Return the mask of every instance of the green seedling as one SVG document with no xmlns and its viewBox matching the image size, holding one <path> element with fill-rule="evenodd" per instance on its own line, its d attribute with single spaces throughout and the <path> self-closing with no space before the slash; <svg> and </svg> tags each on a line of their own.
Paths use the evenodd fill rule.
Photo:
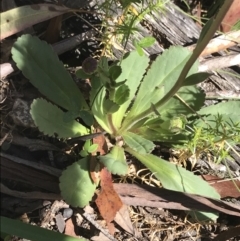
<svg viewBox="0 0 240 241">
<path fill-rule="evenodd" d="M 144 55 L 143 47 L 144 48 L 146 48 L 152 46 L 155 42 L 156 41 L 155 38 L 154 38 L 150 36 L 148 37 L 146 37 L 137 42 L 135 39 L 134 44 L 134 45 L 136 49 L 140 56 Z"/>
</svg>

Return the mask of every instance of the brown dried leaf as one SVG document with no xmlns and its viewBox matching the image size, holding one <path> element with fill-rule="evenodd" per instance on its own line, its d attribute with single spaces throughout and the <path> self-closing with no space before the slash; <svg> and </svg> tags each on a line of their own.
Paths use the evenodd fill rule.
<svg viewBox="0 0 240 241">
<path fill-rule="evenodd" d="M 77 236 L 74 229 L 74 225 L 71 218 L 69 219 L 65 222 L 65 232 L 64 232 L 65 234 L 73 237 L 77 237 Z"/>
<path fill-rule="evenodd" d="M 119 211 L 123 204 L 120 198 L 113 188 L 112 179 L 111 173 L 106 170 L 108 169 L 104 168 L 101 171 L 100 175 L 101 179 L 101 189 L 100 193 L 95 201 L 102 216 L 106 222 L 110 233 L 113 235 L 115 230 L 113 224 L 111 224 L 111 223 L 115 217 L 117 212 Z"/>
<path fill-rule="evenodd" d="M 108 148 L 105 137 L 103 136 L 105 135 L 100 135 L 94 138 L 93 139 L 93 144 L 98 144 L 98 150 L 97 148 L 96 153 L 100 153 L 100 155 L 103 155 L 107 153 L 108 152 Z M 97 128 L 96 131 L 96 132 L 100 132 Z"/>
<path fill-rule="evenodd" d="M 221 25 L 221 31 L 226 32 L 230 31 L 233 26 L 239 21 L 240 17 L 240 0 L 234 0 L 230 8 L 224 18 Z"/>
<path fill-rule="evenodd" d="M 123 204 L 123 206 L 121 208 L 117 213 L 114 219 L 115 222 L 125 230 L 130 233 L 134 235 L 135 233 L 135 231 L 131 221 L 129 212 L 128 207 L 127 205 Z"/>
<path fill-rule="evenodd" d="M 240 197 L 240 193 L 237 189 L 232 180 L 225 180 L 215 176 L 207 175 L 202 175 L 203 179 L 213 186 L 217 191 L 220 194 L 221 198 L 228 197 L 233 197 L 237 198 Z M 240 189 L 240 181 L 236 180 L 234 180 L 239 189 Z"/>
<path fill-rule="evenodd" d="M 44 38 L 49 44 L 53 44 L 57 42 L 59 38 L 60 34 L 60 32 L 62 24 L 62 15 L 58 16 L 57 16 L 51 19 L 48 25 L 47 29 L 45 33 Z"/>
<path fill-rule="evenodd" d="M 105 137 L 103 136 L 105 135 L 101 135 L 94 137 L 93 140 L 92 139 L 93 144 L 98 144 L 98 148 L 97 148 L 96 152 L 92 153 L 92 155 L 90 161 L 90 174 L 91 178 L 94 183 L 98 184 L 100 177 L 100 171 L 101 167 L 99 162 L 97 161 L 96 156 L 97 153 L 100 153 L 100 155 L 103 155 L 107 153 L 108 151 L 108 149 Z M 96 132 L 101 132 L 97 129 L 96 128 Z"/>
</svg>

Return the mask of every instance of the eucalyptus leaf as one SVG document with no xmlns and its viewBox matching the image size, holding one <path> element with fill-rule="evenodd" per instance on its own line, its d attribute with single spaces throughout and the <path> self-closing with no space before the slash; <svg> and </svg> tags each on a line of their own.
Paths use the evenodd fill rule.
<svg viewBox="0 0 240 241">
<path fill-rule="evenodd" d="M 63 14 L 69 11 L 69 9 L 65 7 L 54 4 L 52 4 L 46 3 L 48 4 L 27 5 L 19 7 L 14 7 L 14 8 L 7 11 L 1 12 L 0 17 L 1 17 L 0 22 L 0 31 L 1 35 L 0 40 L 19 32 L 38 23 L 39 23 Z"/>
</svg>

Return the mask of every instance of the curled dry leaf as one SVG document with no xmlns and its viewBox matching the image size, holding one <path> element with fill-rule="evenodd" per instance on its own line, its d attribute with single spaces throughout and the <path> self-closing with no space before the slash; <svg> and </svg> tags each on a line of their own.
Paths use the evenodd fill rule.
<svg viewBox="0 0 240 241">
<path fill-rule="evenodd" d="M 108 169 L 104 168 L 101 171 L 100 175 L 101 181 L 101 189 L 100 193 L 95 201 L 102 216 L 106 222 L 110 233 L 113 235 L 115 231 L 115 229 L 112 223 L 111 223 L 115 217 L 117 212 L 120 210 L 123 204 L 120 198 L 114 189 L 113 186 L 111 173 L 106 170 Z"/>
</svg>

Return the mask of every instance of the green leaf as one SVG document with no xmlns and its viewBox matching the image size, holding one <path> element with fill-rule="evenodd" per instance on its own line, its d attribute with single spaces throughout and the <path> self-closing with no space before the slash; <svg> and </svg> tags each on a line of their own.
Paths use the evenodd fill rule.
<svg viewBox="0 0 240 241">
<path fill-rule="evenodd" d="M 150 141 L 138 135 L 131 132 L 127 132 L 122 135 L 122 136 L 125 142 L 129 147 L 138 152 L 142 154 L 150 153 L 155 147 L 155 145 Z"/>
<path fill-rule="evenodd" d="M 205 93 L 201 90 L 195 86 L 183 86 L 177 93 L 177 94 L 180 98 L 179 99 L 176 95 L 168 101 L 159 108 L 156 110 L 159 112 L 162 119 L 168 119 L 173 118 L 176 114 L 178 115 L 183 114 L 181 115 L 186 115 L 193 114 L 192 110 L 197 111 L 204 105 L 205 97 Z M 183 100 L 184 102 L 181 101 Z"/>
<path fill-rule="evenodd" d="M 96 151 L 98 147 L 98 144 L 93 144 L 87 149 L 88 153 L 92 153 Z"/>
<path fill-rule="evenodd" d="M 109 68 L 109 73 L 110 77 L 114 80 L 118 78 L 120 75 L 122 71 L 120 66 L 118 66 L 114 65 Z"/>
<path fill-rule="evenodd" d="M 92 105 L 92 112 L 97 122 L 104 130 L 110 134 L 113 132 L 109 124 L 108 117 L 107 113 L 106 115 L 107 109 L 107 107 L 105 103 L 106 99 L 106 89 L 107 88 L 103 87 L 98 90 L 94 90 L 94 88 L 91 92 L 91 96 L 92 95 L 96 94 L 97 95 L 91 98 L 95 100 L 94 101 Z"/>
<path fill-rule="evenodd" d="M 144 51 L 143 50 L 140 46 L 136 44 L 135 46 L 136 50 L 140 56 L 143 56 L 144 55 Z"/>
<path fill-rule="evenodd" d="M 64 200 L 68 203 L 74 207 L 83 207 L 87 205 L 92 198 L 94 194 L 96 188 L 96 184 L 93 183 L 90 177 L 89 172 L 89 161 L 87 157 L 81 159 L 77 162 L 76 162 L 69 166 L 68 167 L 64 172 L 63 170 L 61 177 L 59 178 L 60 182 L 59 186 L 61 191 L 61 194 Z"/>
<path fill-rule="evenodd" d="M 200 83 L 207 79 L 211 74 L 206 72 L 202 72 L 200 73 L 196 73 L 191 75 L 186 78 L 184 82 L 184 86 L 186 86 L 195 85 Z"/>
<path fill-rule="evenodd" d="M 132 129 L 133 130 L 140 135 L 145 138 L 152 141 L 158 141 L 170 143 L 182 143 L 189 139 L 185 134 L 177 134 L 170 131 L 170 121 L 173 119 L 182 115 L 187 116 L 193 113 L 191 109 L 197 111 L 204 105 L 205 95 L 203 91 L 194 86 L 187 86 L 181 88 L 177 93 L 180 98 L 186 102 L 186 105 L 176 96 L 172 98 L 158 109 L 160 116 L 156 115 L 145 118 L 144 122 L 142 121 L 133 126 Z M 188 106 L 192 107 L 190 110 Z"/>
<path fill-rule="evenodd" d="M 176 133 L 176 134 L 181 132 L 181 131 L 185 129 L 185 125 L 187 122 L 187 120 L 185 116 L 183 115 L 179 116 L 176 116 L 170 120 L 170 126 L 169 128 L 172 133 Z"/>
<path fill-rule="evenodd" d="M 104 109 L 105 115 L 110 114 L 115 112 L 119 109 L 119 105 L 111 100 L 109 99 L 105 99 L 104 102 Z"/>
<path fill-rule="evenodd" d="M 109 153 L 104 156 L 100 156 L 99 159 L 100 161 L 111 173 L 119 175 L 126 175 L 128 171 L 128 166 L 126 162 L 124 153 L 124 149 L 118 146 L 114 146 Z"/>
<path fill-rule="evenodd" d="M 31 105 L 31 109 L 30 112 L 34 122 L 41 132 L 43 132 L 45 135 L 54 136 L 57 134 L 59 138 L 63 138 L 74 137 L 85 135 L 89 133 L 89 130 L 85 127 L 76 121 L 74 120 L 67 122 L 64 121 L 64 112 L 56 106 L 47 101 L 43 99 L 35 99 Z"/>
<path fill-rule="evenodd" d="M 120 62 L 120 66 L 122 70 L 122 72 L 120 76 L 116 79 L 116 83 L 118 83 L 127 80 L 125 83 L 128 87 L 130 92 L 129 93 L 129 98 L 124 104 L 120 106 L 119 110 L 112 115 L 112 120 L 114 125 L 116 129 L 120 128 L 122 121 L 129 106 L 137 91 L 139 85 L 146 70 L 147 69 L 149 60 L 147 56 L 138 56 L 140 55 L 136 51 L 132 51 L 132 52 L 124 56 L 123 60 Z"/>
<path fill-rule="evenodd" d="M 173 132 L 171 129 L 171 119 L 168 119 L 164 121 L 160 117 L 151 120 L 143 125 L 137 128 L 136 129 L 137 133 L 142 136 L 142 137 L 152 141 L 159 141 L 165 143 L 165 144 L 170 143 L 174 144 L 181 143 L 185 143 L 188 139 L 188 137 L 182 129 L 177 130 L 182 132 Z"/>
<path fill-rule="evenodd" d="M 102 56 L 99 61 L 98 63 L 97 72 L 103 85 L 106 86 L 107 83 L 110 83 L 110 77 L 109 70 L 108 61 L 107 57 L 103 56 Z"/>
<path fill-rule="evenodd" d="M 94 124 L 94 118 L 91 112 L 86 110 L 81 110 L 79 113 L 79 115 L 85 124 L 90 127 L 91 126 Z"/>
<path fill-rule="evenodd" d="M 86 140 L 83 146 L 83 150 L 86 150 L 87 151 L 91 145 L 91 140 L 89 139 L 90 140 Z"/>
<path fill-rule="evenodd" d="M 30 81 L 40 92 L 53 102 L 67 110 L 76 112 L 82 109 L 88 109 L 88 106 L 76 84 L 72 79 L 70 75 L 59 60 L 58 57 L 51 46 L 45 42 L 36 37 L 26 34 L 28 35 L 23 35 L 17 39 L 12 48 L 12 56 L 14 61 L 16 62 L 17 66 Z"/>
<path fill-rule="evenodd" d="M 142 48 L 150 47 L 151 46 L 155 43 L 156 39 L 154 37 L 150 36 L 146 37 L 145 37 L 140 40 L 137 44 Z"/>
<path fill-rule="evenodd" d="M 83 69 L 78 69 L 75 74 L 76 74 L 77 77 L 83 79 L 87 79 L 91 77 L 91 74 L 87 74 Z"/>
<path fill-rule="evenodd" d="M 192 194 L 196 194 L 201 195 L 212 198 L 220 199 L 220 196 L 215 189 L 211 186 L 205 181 L 199 177 L 194 175 L 194 174 L 179 166 L 173 164 L 151 154 L 144 155 L 130 148 L 126 148 L 126 151 L 133 155 L 145 165 L 161 182 L 164 188 L 176 191 L 184 192 Z M 216 220 L 217 215 L 210 213 L 204 213 L 208 218 Z"/>
<path fill-rule="evenodd" d="M 204 116 L 201 118 L 199 118 L 193 121 L 193 125 L 199 128 L 203 128 L 208 132 L 214 132 L 215 140 L 217 140 L 224 139 L 229 141 L 232 140 L 232 136 L 237 136 L 236 130 L 238 129 L 239 131 L 240 123 L 240 114 L 216 114 L 212 115 Z"/>
<path fill-rule="evenodd" d="M 60 241 L 86 241 L 86 239 L 81 238 L 77 237 L 77 238 L 70 236 L 62 234 L 61 233 L 49 230 L 36 226 L 29 224 L 24 223 L 18 220 L 14 220 L 4 217 L 0 216 L 1 222 L 1 232 L 7 233 L 22 238 L 29 240 L 40 241 L 51 241 L 55 240 Z"/>
<path fill-rule="evenodd" d="M 85 150 L 81 150 L 79 154 L 82 156 L 80 157 L 86 157 L 90 154 Z"/>
<path fill-rule="evenodd" d="M 1 36 L 0 40 L 19 32 L 38 23 L 42 22 L 55 17 L 59 15 L 63 14 L 69 11 L 69 9 L 65 7 L 59 6 L 55 4 L 37 4 L 33 5 L 28 5 L 15 8 L 12 9 L 1 13 L 0 16 L 1 16 L 0 23 L 0 30 Z"/>
<path fill-rule="evenodd" d="M 132 123 L 134 117 L 151 108 L 151 105 L 156 103 L 163 98 L 166 93 L 173 87 L 177 80 L 185 64 L 191 55 L 190 51 L 182 47 L 177 46 L 171 47 L 167 50 L 154 61 L 143 80 L 140 87 L 133 105 L 129 113 L 123 122 Z M 196 63 L 189 73 L 190 75 L 198 71 L 197 65 Z M 160 115 L 162 113 L 159 111 Z"/>
<path fill-rule="evenodd" d="M 198 114 L 203 115 L 214 115 L 221 114 L 228 115 L 235 114 L 240 115 L 240 101 L 230 101 L 226 102 L 222 102 L 215 105 L 213 105 L 206 107 L 202 108 L 199 112 L 198 110 Z"/>
<path fill-rule="evenodd" d="M 122 85 L 118 88 L 117 89 L 114 96 L 114 102 L 119 105 L 122 105 L 123 104 L 129 99 L 130 91 L 127 85 L 125 84 Z"/>
</svg>

